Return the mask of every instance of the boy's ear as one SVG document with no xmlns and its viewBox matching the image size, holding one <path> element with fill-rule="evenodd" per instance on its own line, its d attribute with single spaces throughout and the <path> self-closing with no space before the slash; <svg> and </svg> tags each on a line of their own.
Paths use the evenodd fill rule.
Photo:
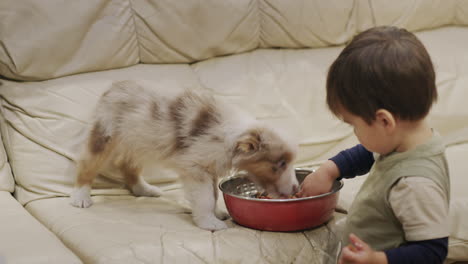
<svg viewBox="0 0 468 264">
<path fill-rule="evenodd" d="M 236 146 L 236 152 L 239 153 L 244 153 L 244 154 L 256 152 L 260 147 L 261 142 L 261 138 L 259 133 L 255 131 L 253 131 L 241 136 L 238 140 Z"/>
<path fill-rule="evenodd" d="M 387 110 L 383 109 L 380 109 L 376 111 L 376 122 L 377 122 L 386 130 L 390 132 L 391 132 L 395 129 L 396 125 L 396 120 L 393 114 L 391 113 Z"/>
</svg>

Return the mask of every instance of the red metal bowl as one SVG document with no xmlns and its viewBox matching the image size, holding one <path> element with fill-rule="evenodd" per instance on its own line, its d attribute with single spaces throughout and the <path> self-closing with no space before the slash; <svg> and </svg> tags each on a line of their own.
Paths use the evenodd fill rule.
<svg viewBox="0 0 468 264">
<path fill-rule="evenodd" d="M 241 225 L 255 229 L 270 231 L 297 231 L 312 228 L 321 225 L 330 219 L 336 206 L 338 199 L 339 191 L 343 186 L 343 181 L 335 182 L 331 192 L 316 196 L 300 198 L 286 199 L 262 199 L 256 198 L 258 191 L 254 183 L 252 183 L 245 175 L 241 173 L 228 178 L 220 182 L 219 187 L 223 193 L 225 203 L 229 213 L 235 222 Z M 296 176 L 300 184 L 306 176 L 313 171 L 296 168 Z"/>
</svg>

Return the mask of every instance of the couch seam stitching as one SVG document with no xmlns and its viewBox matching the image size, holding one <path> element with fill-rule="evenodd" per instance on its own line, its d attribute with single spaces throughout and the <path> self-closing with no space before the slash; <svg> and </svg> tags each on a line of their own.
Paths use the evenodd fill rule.
<svg viewBox="0 0 468 264">
<path fill-rule="evenodd" d="M 259 22 L 259 27 L 258 40 L 257 49 L 261 48 L 266 47 L 265 42 L 263 39 L 263 23 L 264 25 L 263 19 L 262 6 L 262 2 L 260 2 L 264 0 L 257 0 L 257 10 L 259 19 L 258 24 Z"/>
<path fill-rule="evenodd" d="M 136 16 L 135 11 L 133 7 L 132 0 L 128 0 L 130 8 L 130 10 L 132 18 L 135 37 L 137 43 L 138 53 L 138 64 L 141 63 L 142 59 L 141 50 L 141 44 L 137 28 L 135 16 Z"/>
</svg>

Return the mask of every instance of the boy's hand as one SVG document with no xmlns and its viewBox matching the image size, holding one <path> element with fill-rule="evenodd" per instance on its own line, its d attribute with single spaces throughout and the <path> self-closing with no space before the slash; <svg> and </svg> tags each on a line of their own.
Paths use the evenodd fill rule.
<svg viewBox="0 0 468 264">
<path fill-rule="evenodd" d="M 298 197 L 305 197 L 319 195 L 325 193 L 330 192 L 334 181 L 338 178 L 339 174 L 339 169 L 333 161 L 329 160 L 324 163 L 314 172 L 306 176 L 304 180 L 301 185 L 300 190 L 296 195 Z"/>
<path fill-rule="evenodd" d="M 343 248 L 338 264 L 387 264 L 388 262 L 385 253 L 380 251 L 375 251 L 369 246 L 355 235 L 350 233 L 349 240 L 352 243 Z"/>
</svg>

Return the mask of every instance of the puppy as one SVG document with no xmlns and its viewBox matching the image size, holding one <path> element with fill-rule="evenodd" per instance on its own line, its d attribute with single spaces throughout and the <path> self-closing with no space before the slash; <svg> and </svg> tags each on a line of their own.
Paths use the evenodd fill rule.
<svg viewBox="0 0 468 264">
<path fill-rule="evenodd" d="M 186 197 L 191 204 L 193 220 L 201 228 L 208 230 L 216 230 L 228 228 L 222 220 L 227 216 L 216 209 L 218 176 L 225 176 L 235 171 L 246 171 L 253 181 L 264 188 L 271 196 L 289 195 L 297 191 L 298 185 L 293 166 L 297 146 L 291 143 L 273 129 L 227 105 L 222 104 L 210 96 L 188 90 L 175 96 L 169 96 L 131 81 L 122 81 L 116 83 L 101 97 L 96 109 L 94 122 L 90 131 L 86 146 L 78 165 L 78 173 L 75 187 L 71 195 L 71 204 L 82 208 L 92 206 L 92 201 L 90 195 L 91 185 L 99 170 L 109 164 L 117 166 L 123 175 L 127 186 L 135 196 L 160 196 L 163 192 L 158 188 L 147 183 L 140 174 L 144 165 L 150 162 L 156 162 L 177 172 L 183 184 Z"/>
</svg>

